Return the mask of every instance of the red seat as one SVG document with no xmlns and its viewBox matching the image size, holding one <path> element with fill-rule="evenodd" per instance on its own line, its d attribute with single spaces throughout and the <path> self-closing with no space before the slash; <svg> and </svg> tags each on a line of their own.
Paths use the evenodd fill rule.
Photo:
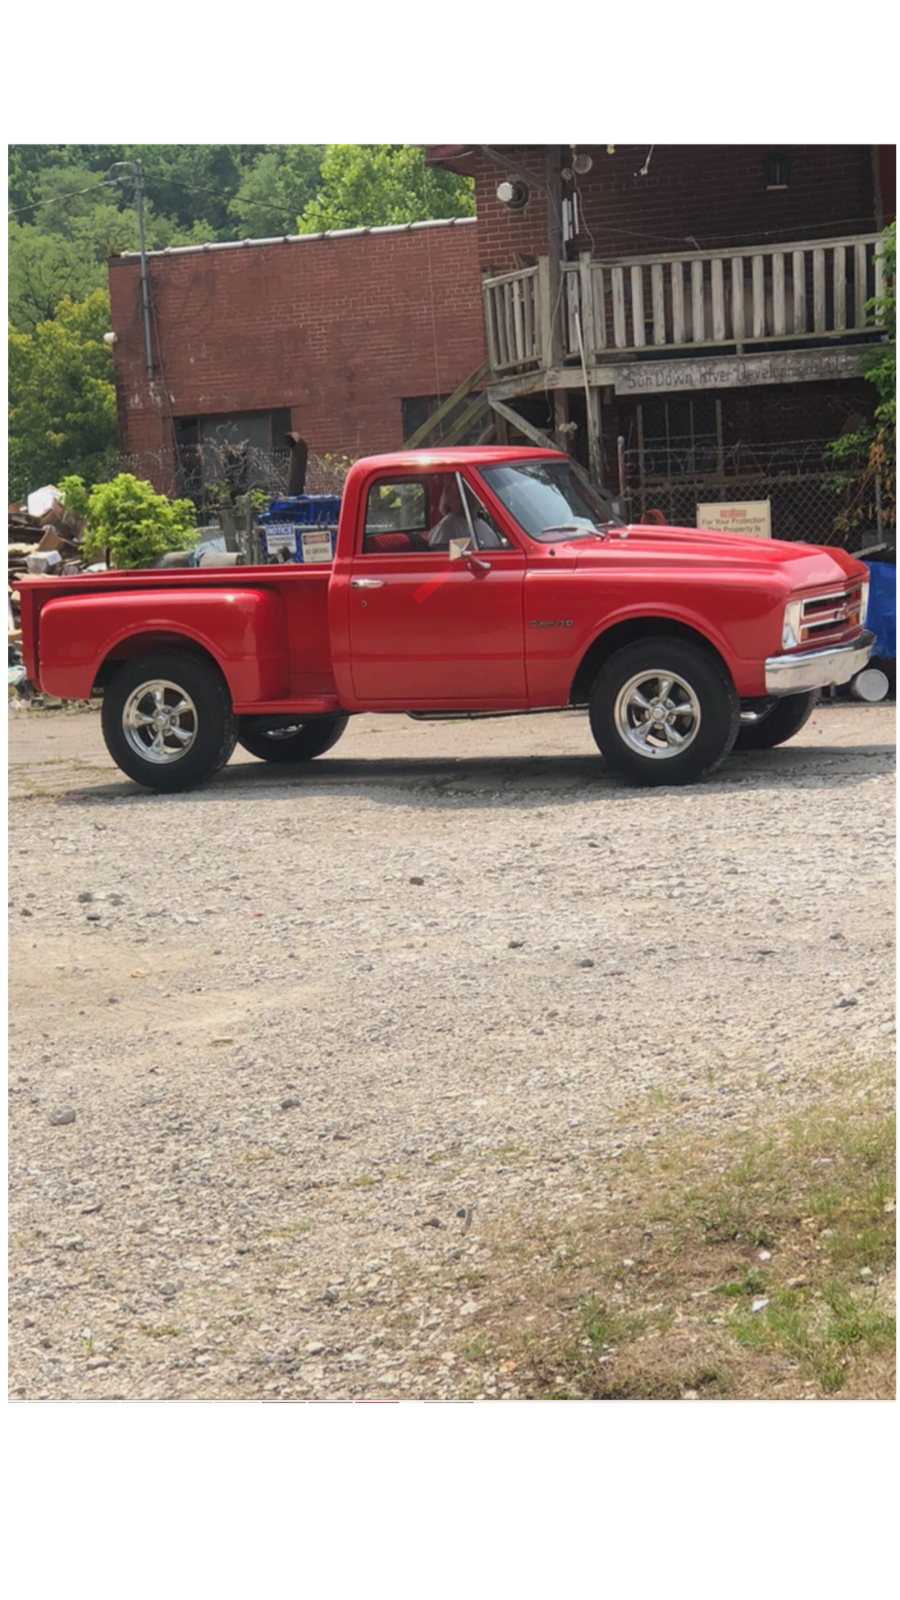
<svg viewBox="0 0 900 1600">
<path fill-rule="evenodd" d="M 366 549 L 370 551 L 385 552 L 404 550 L 408 550 L 412 548 L 410 539 L 406 533 L 400 532 L 389 532 L 370 536 L 366 539 Z"/>
</svg>

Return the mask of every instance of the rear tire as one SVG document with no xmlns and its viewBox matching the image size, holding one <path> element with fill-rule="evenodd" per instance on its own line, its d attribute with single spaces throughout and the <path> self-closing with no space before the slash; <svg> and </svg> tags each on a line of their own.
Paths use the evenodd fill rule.
<svg viewBox="0 0 900 1600">
<path fill-rule="evenodd" d="M 278 764 L 290 764 L 303 763 L 327 752 L 337 743 L 347 727 L 349 716 L 332 718 L 317 718 L 304 723 L 300 722 L 289 727 L 267 729 L 256 726 L 242 726 L 238 734 L 238 740 L 242 747 L 259 759 Z"/>
<path fill-rule="evenodd" d="M 800 731 L 809 719 L 819 700 L 820 692 L 815 690 L 777 699 L 769 710 L 757 722 L 741 724 L 735 743 L 735 749 L 756 751 L 769 749 L 787 741 Z"/>
<path fill-rule="evenodd" d="M 156 792 L 171 793 L 194 787 L 215 775 L 227 762 L 235 747 L 236 729 L 228 689 L 220 673 L 212 664 L 183 652 L 160 652 L 126 661 L 105 688 L 102 707 L 102 730 L 109 753 L 121 770 L 135 782 Z"/>
<path fill-rule="evenodd" d="M 591 729 L 597 745 L 610 765 L 629 779 L 642 785 L 681 785 L 694 782 L 717 767 L 733 747 L 739 724 L 740 702 L 724 664 L 710 652 L 680 638 L 663 636 L 638 641 L 619 650 L 601 668 L 590 695 L 589 712 Z"/>
</svg>

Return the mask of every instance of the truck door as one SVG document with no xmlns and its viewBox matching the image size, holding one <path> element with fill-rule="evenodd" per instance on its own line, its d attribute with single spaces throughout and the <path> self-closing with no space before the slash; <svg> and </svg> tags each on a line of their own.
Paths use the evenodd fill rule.
<svg viewBox="0 0 900 1600">
<path fill-rule="evenodd" d="M 463 709 L 505 702 L 511 706 L 526 703 L 523 602 L 525 559 L 457 474 L 402 476 L 397 473 L 376 479 L 369 488 L 350 579 L 349 638 L 354 691 L 360 702 L 398 705 L 410 709 Z M 455 488 L 460 520 L 445 511 Z M 458 555 L 465 542 L 472 553 Z"/>
</svg>

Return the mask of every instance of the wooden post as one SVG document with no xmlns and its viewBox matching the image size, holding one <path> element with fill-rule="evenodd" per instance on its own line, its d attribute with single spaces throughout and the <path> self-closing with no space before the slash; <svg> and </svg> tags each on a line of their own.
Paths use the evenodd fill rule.
<svg viewBox="0 0 900 1600">
<path fill-rule="evenodd" d="M 554 431 L 557 449 L 566 453 L 570 453 L 570 435 L 566 426 L 569 420 L 568 391 L 562 387 L 553 390 L 553 405 Z"/>
<path fill-rule="evenodd" d="M 543 370 L 549 370 L 553 364 L 551 357 L 552 344 L 551 329 L 551 313 L 552 309 L 550 268 L 548 258 L 541 256 L 538 261 L 538 298 L 539 354 L 540 364 Z"/>
<path fill-rule="evenodd" d="M 546 190 L 550 317 L 550 343 L 548 353 L 548 364 L 551 368 L 561 366 L 563 359 L 561 291 L 562 285 L 562 183 L 558 146 L 552 144 L 548 149 L 546 159 Z"/>
<path fill-rule="evenodd" d="M 589 472 L 591 480 L 598 488 L 602 486 L 603 476 L 602 428 L 600 398 L 600 391 L 598 387 L 589 385 L 586 392 L 588 448 Z"/>
</svg>

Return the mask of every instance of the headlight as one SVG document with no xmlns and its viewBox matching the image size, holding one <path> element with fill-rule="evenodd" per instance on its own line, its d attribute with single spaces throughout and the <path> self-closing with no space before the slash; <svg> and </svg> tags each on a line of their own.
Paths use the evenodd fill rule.
<svg viewBox="0 0 900 1600">
<path fill-rule="evenodd" d="M 865 625 L 867 618 L 870 585 L 868 581 L 864 581 L 861 585 L 860 624 L 861 626 Z"/>
<path fill-rule="evenodd" d="M 782 648 L 786 650 L 794 648 L 800 643 L 800 628 L 802 608 L 802 601 L 792 601 L 786 605 L 784 617 L 782 639 Z"/>
</svg>

